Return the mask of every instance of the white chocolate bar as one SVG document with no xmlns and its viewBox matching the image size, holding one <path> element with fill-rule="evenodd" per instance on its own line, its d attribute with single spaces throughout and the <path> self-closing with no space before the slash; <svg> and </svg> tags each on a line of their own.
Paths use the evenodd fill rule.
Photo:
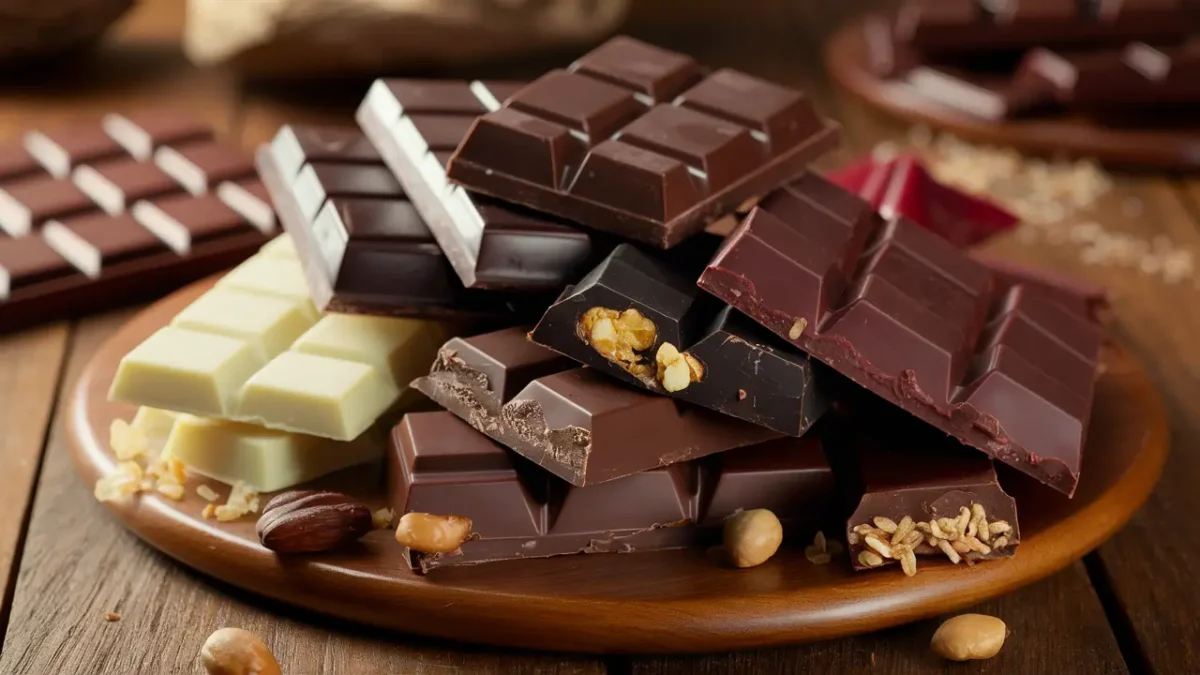
<svg viewBox="0 0 1200 675">
<path fill-rule="evenodd" d="M 439 323 L 412 319 L 333 314 L 318 316 L 314 310 L 294 251 L 281 238 L 234 270 L 123 358 L 109 393 L 110 400 L 344 441 L 353 440 L 396 404 L 412 379 L 428 372 L 439 345 L 448 337 L 449 329 Z"/>
<path fill-rule="evenodd" d="M 232 485 L 240 480 L 262 492 L 281 490 L 351 466 L 377 460 L 383 454 L 383 440 L 374 429 L 348 442 L 264 428 L 260 426 L 205 418 L 184 414 L 176 417 L 162 450 L 163 458 L 173 457 L 184 463 L 189 471 Z"/>
</svg>

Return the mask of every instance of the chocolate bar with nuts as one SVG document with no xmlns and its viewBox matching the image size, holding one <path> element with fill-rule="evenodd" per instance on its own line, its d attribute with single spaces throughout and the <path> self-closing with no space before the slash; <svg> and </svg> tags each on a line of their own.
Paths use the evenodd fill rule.
<svg viewBox="0 0 1200 675">
<path fill-rule="evenodd" d="M 903 217 L 882 219 L 867 203 L 813 173 L 764 199 L 725 241 L 698 281 L 699 286 L 751 316 L 760 324 L 896 406 L 1070 496 L 1077 486 L 1093 396 L 1102 335 L 1099 325 L 1032 285 L 1001 283 L 992 272 L 943 239 Z"/>
<path fill-rule="evenodd" d="M 624 386 L 590 368 L 579 368 L 562 356 L 528 341 L 524 329 L 514 328 L 463 339 L 452 339 L 440 350 L 428 376 L 416 379 L 411 385 L 488 436 L 576 486 L 600 483 L 652 469 L 778 438 L 780 433 L 675 400 Z"/>
<path fill-rule="evenodd" d="M 694 283 L 720 239 L 703 233 L 665 254 L 652 254 L 628 244 L 619 245 L 607 259 L 555 301 L 529 335 L 531 340 L 633 385 L 736 417 L 793 436 L 800 436 L 821 417 L 827 405 L 820 386 L 821 366 L 814 367 L 811 359 L 737 311 L 698 289 Z"/>
<path fill-rule="evenodd" d="M 447 411 L 407 414 L 393 432 L 387 455 L 388 501 L 396 513 L 452 514 L 471 519 L 473 535 L 454 553 L 424 553 L 409 549 L 407 559 L 413 569 L 423 573 L 438 567 L 571 554 L 648 551 L 688 547 L 704 540 L 706 533 L 720 527 L 725 517 L 744 509 L 768 508 L 780 518 L 787 534 L 806 541 L 831 517 L 835 483 L 819 440 L 782 438 L 702 459 L 663 466 L 598 485 L 576 488 L 487 438 Z"/>
</svg>

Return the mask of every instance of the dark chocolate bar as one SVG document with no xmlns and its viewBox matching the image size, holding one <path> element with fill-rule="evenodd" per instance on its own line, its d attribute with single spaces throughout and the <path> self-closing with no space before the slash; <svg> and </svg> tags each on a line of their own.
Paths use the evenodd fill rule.
<svg viewBox="0 0 1200 675">
<path fill-rule="evenodd" d="M 284 229 L 293 237 L 317 309 L 336 312 L 436 318 L 514 317 L 536 315 L 549 301 L 536 295 L 465 289 L 433 236 L 380 156 L 358 129 L 337 127 L 284 126 L 269 146 L 258 150 L 258 169 L 278 210 Z"/>
<path fill-rule="evenodd" d="M 416 380 L 411 385 L 485 434 L 576 486 L 606 482 L 650 469 L 779 438 L 780 433 L 670 399 L 620 385 L 592 369 L 576 367 L 566 358 L 528 341 L 523 329 L 513 328 L 464 339 L 451 339 L 439 352 L 428 376 Z"/>
<path fill-rule="evenodd" d="M 998 50 L 1018 51 L 1039 46 L 1060 47 L 1116 46 L 1135 41 L 1164 44 L 1182 41 L 1200 30 L 1200 9 L 1190 0 L 911 0 L 903 5 L 896 18 L 895 27 L 897 41 L 923 53 L 950 56 Z"/>
<path fill-rule="evenodd" d="M 359 109 L 356 118 L 406 192 L 465 286 L 472 288 L 540 290 L 559 290 L 576 279 L 614 245 L 608 238 L 554 217 L 470 192 L 446 181 L 445 164 L 477 116 L 500 107 L 500 103 L 524 84 L 508 82 L 397 80 L 376 80 Z"/>
<path fill-rule="evenodd" d="M 408 562 L 413 569 L 424 573 L 436 567 L 585 553 L 652 551 L 688 547 L 704 541 L 704 531 L 719 528 L 724 518 L 742 509 L 768 508 L 779 517 L 787 534 L 806 541 L 831 518 L 834 490 L 833 477 L 818 439 L 780 439 L 700 460 L 659 467 L 596 486 L 573 487 L 481 435 L 449 412 L 408 413 L 393 431 L 387 457 L 388 501 L 397 514 L 420 512 L 470 517 L 475 537 L 464 543 L 459 554 L 430 554 L 408 551 Z"/>
<path fill-rule="evenodd" d="M 255 252 L 275 230 L 275 217 L 264 189 L 254 176 L 239 174 L 240 180 L 210 183 L 216 190 L 193 195 L 152 160 L 154 151 L 172 148 L 184 153 L 195 144 L 213 145 L 211 130 L 177 113 L 168 125 L 166 110 L 129 115 L 109 115 L 101 121 L 26 135 L 22 143 L 0 147 L 0 328 L 7 330 L 147 299 L 237 263 Z M 231 156 L 238 152 L 222 147 Z"/>
<path fill-rule="evenodd" d="M 1016 501 L 1001 488 L 992 460 L 935 429 L 921 424 L 896 409 L 892 415 L 871 405 L 871 415 L 855 411 L 844 423 L 842 440 L 834 441 L 838 474 L 847 493 L 856 497 L 845 527 L 854 569 L 863 570 L 901 562 L 909 549 L 914 556 L 936 556 L 956 563 L 1012 556 L 1020 542 Z M 916 557 L 909 559 L 905 572 L 915 572 Z M 879 434 L 880 427 L 889 430 L 885 438 Z"/>
<path fill-rule="evenodd" d="M 932 64 L 922 64 L 910 68 L 904 75 L 904 79 L 922 96 L 946 106 L 989 120 L 999 120 L 1016 117 L 1048 107 L 1055 102 L 1054 86 L 1039 78 L 1014 77 L 1009 73 L 980 73 L 961 68 Z"/>
<path fill-rule="evenodd" d="M 793 436 L 800 436 L 825 412 L 826 402 L 810 359 L 740 313 L 697 288 L 695 281 L 711 254 L 673 264 L 623 243 L 600 265 L 550 307 L 529 336 L 531 340 L 641 388 L 683 400 Z M 670 253 L 674 253 L 709 235 L 699 235 Z"/>
<path fill-rule="evenodd" d="M 1030 286 L 998 284 L 993 274 L 946 241 L 903 218 L 884 220 L 860 199 L 813 173 L 764 199 L 725 242 L 699 280 L 699 285 L 849 378 L 922 419 L 1070 496 L 1077 483 L 1095 383 L 1101 335 L 1099 326 Z"/>
<path fill-rule="evenodd" d="M 1050 88 L 1057 99 L 1068 107 L 1082 112 L 1104 114 L 1126 110 L 1200 104 L 1200 40 L 1180 46 L 1156 48 L 1143 43 L 1133 43 L 1121 49 L 1079 54 L 1061 54 L 1045 49 L 1032 50 L 1022 62 L 1014 78 L 1017 82 L 1042 83 Z"/>
<path fill-rule="evenodd" d="M 478 118 L 448 163 L 448 177 L 467 188 L 661 248 L 670 248 L 703 229 L 710 222 L 734 211 L 744 200 L 760 196 L 800 172 L 814 159 L 837 146 L 840 128 L 820 118 L 804 94 L 727 68 L 708 73 L 689 57 L 625 37 L 615 37 L 562 70 L 554 70 L 509 97 L 501 108 Z"/>
<path fill-rule="evenodd" d="M 985 266 L 995 275 L 997 283 L 1005 288 L 1020 285 L 1024 285 L 1036 288 L 1039 292 L 1052 298 L 1068 309 L 1099 323 L 1103 323 L 1107 320 L 1110 310 L 1109 293 L 1104 287 L 1086 282 L 1082 280 L 1058 274 L 1052 271 L 979 255 L 973 252 L 972 257 Z"/>
</svg>

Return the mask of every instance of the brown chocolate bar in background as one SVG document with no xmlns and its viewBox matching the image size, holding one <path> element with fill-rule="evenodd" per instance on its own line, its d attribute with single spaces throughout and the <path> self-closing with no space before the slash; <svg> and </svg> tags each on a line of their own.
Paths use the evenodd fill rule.
<svg viewBox="0 0 1200 675">
<path fill-rule="evenodd" d="M 42 321 L 71 317 L 149 298 L 235 264 L 252 254 L 275 233 L 274 211 L 247 155 L 213 140 L 211 129 L 182 115 L 160 110 L 136 114 L 107 116 L 101 120 L 45 131 L 33 131 L 0 148 L 0 330 L 12 330 Z"/>
</svg>

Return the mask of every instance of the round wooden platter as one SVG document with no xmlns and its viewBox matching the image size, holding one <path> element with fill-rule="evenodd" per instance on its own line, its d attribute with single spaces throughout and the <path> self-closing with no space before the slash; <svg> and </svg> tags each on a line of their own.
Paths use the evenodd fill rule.
<svg viewBox="0 0 1200 675">
<path fill-rule="evenodd" d="M 969 606 L 1049 575 L 1084 555 L 1123 525 L 1151 493 L 1166 457 L 1167 433 L 1163 406 L 1138 364 L 1120 347 L 1107 348 L 1093 413 L 1083 477 L 1076 497 L 1070 501 L 1028 481 L 1016 480 L 1008 487 L 1020 501 L 1023 541 L 1016 557 L 970 566 L 922 560 L 918 575 L 908 579 L 896 568 L 854 575 L 844 557 L 824 566 L 813 565 L 803 556 L 804 541 L 789 544 L 768 563 L 745 571 L 723 567 L 702 551 L 574 556 L 439 569 L 424 577 L 411 572 L 389 531 L 372 531 L 355 550 L 307 557 L 279 557 L 258 545 L 253 517 L 227 524 L 199 517 L 205 502 L 194 493 L 200 479 L 192 477 L 183 502 L 148 494 L 106 504 L 125 525 L 145 541 L 181 563 L 243 589 L 332 616 L 401 631 L 505 646 L 566 651 L 651 653 L 726 650 L 825 639 L 879 629 Z M 112 419 L 132 417 L 133 407 L 107 402 L 106 395 L 120 358 L 210 286 L 211 281 L 195 284 L 148 308 L 120 330 L 97 353 L 80 378 L 69 409 L 69 434 L 80 476 L 89 487 L 116 464 L 106 442 Z M 385 505 L 379 468 L 368 465 L 316 481 L 318 486 L 349 492 L 376 508 Z"/>
<path fill-rule="evenodd" d="M 1181 170 L 1200 170 L 1200 124 L 1178 127 L 1115 127 L 1078 116 L 1057 114 L 1012 121 L 993 121 L 941 104 L 923 95 L 906 82 L 881 78 L 869 69 L 864 26 L 869 18 L 844 25 L 825 46 L 825 64 L 836 83 L 868 104 L 909 123 L 925 125 L 954 134 L 966 140 L 1008 147 L 1040 154 L 1066 153 L 1073 156 L 1087 157 L 1115 165 Z"/>
</svg>

